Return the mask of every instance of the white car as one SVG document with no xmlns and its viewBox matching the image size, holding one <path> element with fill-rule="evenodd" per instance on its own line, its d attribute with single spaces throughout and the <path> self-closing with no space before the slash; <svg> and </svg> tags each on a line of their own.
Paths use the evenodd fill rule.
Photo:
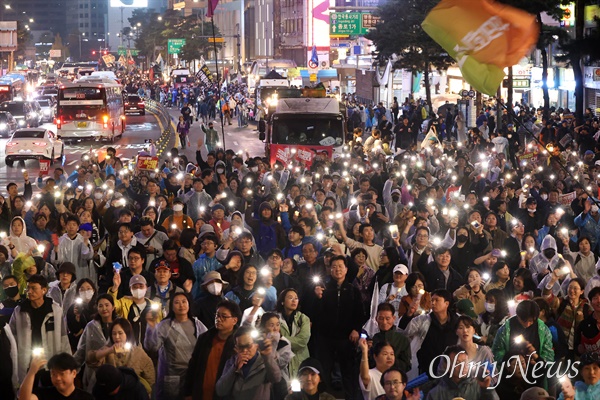
<svg viewBox="0 0 600 400">
<path fill-rule="evenodd" d="M 15 161 L 30 159 L 45 159 L 50 160 L 51 165 L 56 160 L 62 159 L 64 152 L 64 145 L 60 137 L 49 130 L 41 128 L 25 128 L 16 130 L 6 144 L 5 153 L 5 162 L 8 167 L 12 166 Z"/>
</svg>

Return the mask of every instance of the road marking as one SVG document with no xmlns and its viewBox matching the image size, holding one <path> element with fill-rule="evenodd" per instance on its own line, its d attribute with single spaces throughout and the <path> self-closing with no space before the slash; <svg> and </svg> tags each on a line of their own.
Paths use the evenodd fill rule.
<svg viewBox="0 0 600 400">
<path fill-rule="evenodd" d="M 233 143 L 235 146 L 239 146 L 238 142 L 237 141 L 233 141 Z"/>
<path fill-rule="evenodd" d="M 66 165 L 70 166 L 78 162 L 78 160 L 74 160 L 70 162 Z"/>
</svg>

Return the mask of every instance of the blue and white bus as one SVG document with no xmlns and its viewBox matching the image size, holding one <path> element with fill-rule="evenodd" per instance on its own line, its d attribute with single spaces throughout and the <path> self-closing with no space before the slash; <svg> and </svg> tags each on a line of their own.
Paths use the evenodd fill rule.
<svg viewBox="0 0 600 400">
<path fill-rule="evenodd" d="M 100 79 L 90 79 L 80 80 L 74 83 L 65 84 L 60 86 L 57 101 L 57 109 L 55 122 L 57 126 L 57 132 L 65 140 L 80 140 L 89 139 L 114 141 L 121 137 L 126 128 L 122 89 L 121 85 L 110 79 L 104 78 Z"/>
</svg>

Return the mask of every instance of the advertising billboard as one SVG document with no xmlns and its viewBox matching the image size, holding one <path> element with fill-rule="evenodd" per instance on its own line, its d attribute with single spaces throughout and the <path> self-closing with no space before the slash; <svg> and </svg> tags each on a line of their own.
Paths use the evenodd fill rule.
<svg viewBox="0 0 600 400">
<path fill-rule="evenodd" d="M 113 7 L 119 7 L 140 8 L 144 8 L 148 7 L 148 0 L 110 0 L 110 6 Z"/>
</svg>

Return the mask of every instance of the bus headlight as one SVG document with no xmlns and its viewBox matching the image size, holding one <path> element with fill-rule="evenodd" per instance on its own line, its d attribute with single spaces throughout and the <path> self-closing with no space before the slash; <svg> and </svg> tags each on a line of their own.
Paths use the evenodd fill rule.
<svg viewBox="0 0 600 400">
<path fill-rule="evenodd" d="M 18 125 L 21 126 L 25 126 L 25 120 L 21 119 L 18 121 Z"/>
</svg>

